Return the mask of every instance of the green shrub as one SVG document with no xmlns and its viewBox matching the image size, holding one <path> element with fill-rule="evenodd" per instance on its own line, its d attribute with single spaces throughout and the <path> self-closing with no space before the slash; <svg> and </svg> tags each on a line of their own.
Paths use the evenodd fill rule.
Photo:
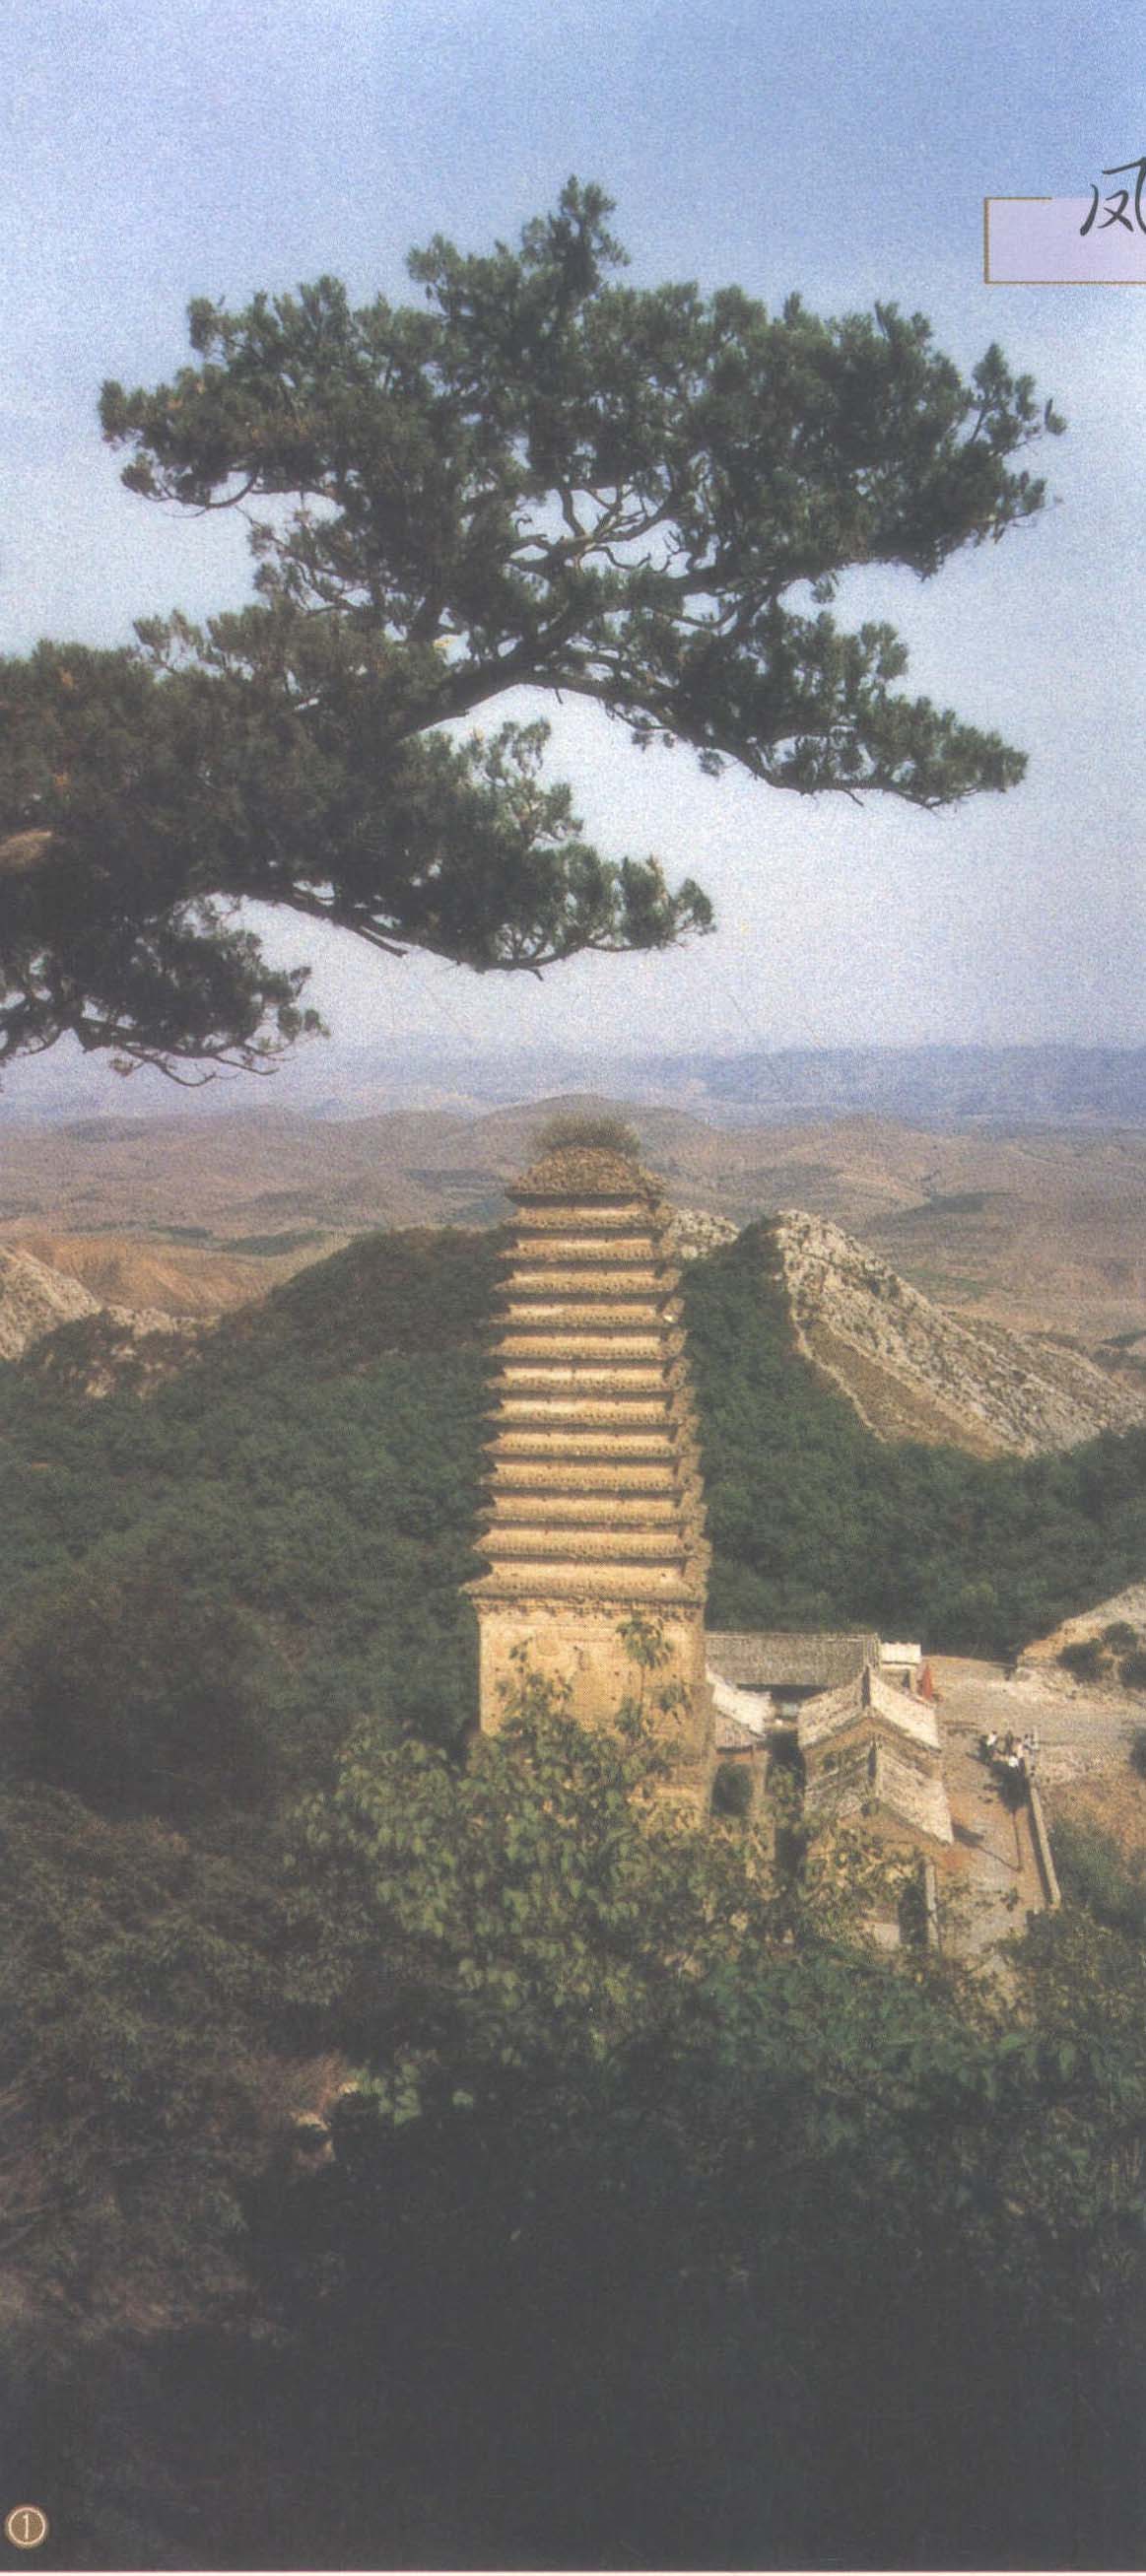
<svg viewBox="0 0 1146 2576">
<path fill-rule="evenodd" d="M 241 1607 L 193 1584 L 173 1545 L 99 1561 L 39 1587 L 13 1622 L 0 1653 L 0 1744 L 6 1769 L 76 1794 L 100 1813 L 121 1816 L 142 1812 L 187 1818 L 214 1808 L 251 1807 L 273 1795 L 278 1767 L 275 1742 L 277 1702 L 290 1675 L 259 1622 Z"/>
<path fill-rule="evenodd" d="M 1127 1620 L 1118 1620 L 1107 1625 L 1102 1632 L 1102 1642 L 1119 1654 L 1132 1652 L 1140 1643 L 1139 1633 Z"/>
<path fill-rule="evenodd" d="M 1129 1754 L 1130 1766 L 1139 1777 L 1146 1778 L 1146 1727 L 1139 1726 L 1135 1729 L 1131 1739 Z"/>
<path fill-rule="evenodd" d="M 1077 1679 L 1089 1681 L 1100 1679 L 1106 1665 L 1107 1659 L 1101 1640 L 1093 1637 L 1076 1641 L 1065 1646 L 1060 1650 L 1057 1660 L 1061 1666 Z"/>
<path fill-rule="evenodd" d="M 1052 1849 L 1064 1897 L 1068 1903 L 1084 1907 L 1101 1925 L 1141 1941 L 1146 1930 L 1146 1886 L 1138 1872 L 1126 1862 L 1113 1838 L 1096 1827 L 1063 1819 L 1052 1829 Z"/>
<path fill-rule="evenodd" d="M 923 1950 L 927 1945 L 928 1918 L 927 1900 L 921 1873 L 909 1880 L 903 1890 L 898 1903 L 897 1914 L 901 1942 L 907 1949 Z"/>
<path fill-rule="evenodd" d="M 636 1131 L 625 1121 L 608 1113 L 556 1113 L 539 1130 L 535 1140 L 535 1149 L 540 1155 L 569 1148 L 605 1150 L 632 1159 L 639 1159 L 640 1145 Z"/>
<path fill-rule="evenodd" d="M 713 1782 L 712 1797 L 712 1811 L 714 1815 L 730 1819 L 745 1819 L 750 1812 L 753 1802 L 753 1783 L 751 1770 L 746 1765 L 727 1760 L 718 1765 Z"/>
<path fill-rule="evenodd" d="M 1125 1687 L 1138 1690 L 1146 1689 L 1146 1650 L 1138 1646 L 1134 1651 L 1124 1656 L 1119 1665 L 1119 1677 Z"/>
</svg>

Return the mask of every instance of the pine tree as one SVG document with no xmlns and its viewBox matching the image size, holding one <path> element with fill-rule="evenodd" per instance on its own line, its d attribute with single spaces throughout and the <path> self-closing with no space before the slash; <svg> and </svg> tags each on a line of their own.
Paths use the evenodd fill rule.
<svg viewBox="0 0 1146 2576">
<path fill-rule="evenodd" d="M 686 744 L 711 774 L 733 761 L 765 784 L 802 793 L 880 790 L 928 809 L 1019 780 L 1023 755 L 898 687 L 907 657 L 891 625 L 839 626 L 830 610 L 840 577 L 852 565 L 905 566 L 927 579 L 961 548 L 997 538 L 1042 508 L 1045 488 L 1020 461 L 1033 439 L 1062 425 L 992 347 L 967 380 L 933 347 L 929 325 L 890 306 L 822 322 L 792 297 L 775 316 L 739 290 L 628 287 L 601 190 L 569 182 L 555 211 L 526 225 L 519 246 L 466 257 L 440 237 L 408 261 L 421 303 L 354 308 L 333 278 L 232 311 L 200 300 L 189 309 L 194 362 L 153 392 L 106 385 L 100 414 L 131 491 L 193 510 L 244 510 L 256 561 L 254 599 L 198 629 L 182 617 L 140 622 L 133 648 L 100 652 L 52 643 L 0 668 L 0 1061 L 71 1032 L 83 1046 L 159 1063 L 260 1060 L 314 1024 L 302 1001 L 305 972 L 273 969 L 237 909 L 252 900 L 349 929 L 388 956 L 418 947 L 478 970 L 537 970 L 586 950 L 658 949 L 711 925 L 710 902 L 691 879 L 672 889 L 655 859 L 605 855 L 584 840 L 569 788 L 545 777 L 546 725 L 510 719 L 464 737 L 458 724 L 523 688 L 589 699 L 626 728 L 634 745 Z"/>
</svg>

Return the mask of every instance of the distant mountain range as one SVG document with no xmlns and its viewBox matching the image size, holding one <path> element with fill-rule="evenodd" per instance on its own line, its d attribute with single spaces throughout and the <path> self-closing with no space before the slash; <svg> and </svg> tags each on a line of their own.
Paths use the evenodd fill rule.
<svg viewBox="0 0 1146 2576">
<path fill-rule="evenodd" d="M 1058 1045 L 799 1048 L 720 1053 L 626 1055 L 556 1047 L 503 1053 L 421 1042 L 401 1047 L 351 1047 L 334 1042 L 300 1046 L 265 1083 L 241 1076 L 187 1091 L 144 1073 L 110 1091 L 107 1069 L 62 1056 L 12 1069 L 0 1094 L 0 1136 L 9 1122 L 151 1117 L 216 1117 L 249 1111 L 255 1100 L 308 1117 L 339 1120 L 416 1109 L 469 1112 L 576 1091 L 619 1096 L 639 1104 L 681 1108 L 718 1125 L 783 1124 L 865 1114 L 935 1128 L 1146 1126 L 1146 1049 Z"/>
<path fill-rule="evenodd" d="M 641 1058 L 639 1093 L 629 1084 L 633 1096 L 688 1100 L 695 1112 L 704 1101 L 708 1116 L 758 1120 L 870 1115 L 944 1127 L 1146 1123 L 1146 1050 L 1049 1046 L 796 1049 L 717 1056 Z"/>
<path fill-rule="evenodd" d="M 1146 1123 L 923 1124 L 859 1113 L 717 1122 L 707 1107 L 578 1094 L 501 1105 L 322 1117 L 282 1104 L 271 1086 L 243 1085 L 241 1114 L 7 1122 L 0 1130 L 0 1243 L 78 1276 L 100 1301 L 196 1314 L 246 1300 L 277 1278 L 370 1228 L 493 1224 L 508 1214 L 506 1189 L 529 1159 L 548 1110 L 610 1106 L 636 1126 L 644 1155 L 677 1206 L 706 1210 L 735 1224 L 793 1207 L 844 1226 L 926 1295 L 1021 1330 L 1064 1332 L 1090 1348 L 1117 1339 L 1123 1356 L 1146 1362 Z"/>
</svg>

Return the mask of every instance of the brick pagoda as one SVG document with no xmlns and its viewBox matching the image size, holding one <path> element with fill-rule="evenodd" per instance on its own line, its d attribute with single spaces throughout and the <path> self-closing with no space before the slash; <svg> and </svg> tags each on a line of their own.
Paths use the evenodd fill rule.
<svg viewBox="0 0 1146 2576">
<path fill-rule="evenodd" d="M 652 1178 L 623 1152 L 568 1144 L 545 1154 L 510 1192 L 518 1211 L 499 1328 L 488 1512 L 481 1548 L 490 1570 L 469 1587 L 480 1625 L 480 1713 L 484 1732 L 498 1727 L 525 1648 L 531 1668 L 571 1686 L 573 1714 L 585 1722 L 608 1721 L 640 1681 L 618 1631 L 636 1615 L 656 1622 L 668 1653 L 650 1688 L 678 1687 L 682 1708 L 664 1719 L 677 1751 L 677 1779 L 703 1795 L 711 1765 L 712 1711 L 705 1671 L 704 1615 L 708 1559 L 699 1466 L 667 1209 Z"/>
</svg>

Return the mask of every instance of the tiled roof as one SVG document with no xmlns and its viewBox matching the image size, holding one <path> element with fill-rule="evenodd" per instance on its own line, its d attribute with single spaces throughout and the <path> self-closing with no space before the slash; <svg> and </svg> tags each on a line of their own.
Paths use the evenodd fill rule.
<svg viewBox="0 0 1146 2576">
<path fill-rule="evenodd" d="M 866 1664 L 878 1663 L 879 1639 L 869 1633 L 757 1631 L 753 1632 L 710 1631 L 706 1638 L 707 1661 L 713 1671 L 734 1685 L 776 1689 L 785 1686 L 827 1689 L 861 1674 Z"/>
<path fill-rule="evenodd" d="M 799 1715 L 799 1743 L 801 1752 L 810 1752 L 838 1734 L 842 1734 L 865 1718 L 925 1752 L 939 1756 L 941 1745 L 936 1716 L 930 1706 L 907 1692 L 881 1681 L 869 1668 L 854 1682 L 849 1682 L 807 1704 Z"/>
<path fill-rule="evenodd" d="M 718 1707 L 715 1719 L 714 1745 L 718 1754 L 739 1751 L 758 1752 L 767 1742 L 767 1737 L 760 1731 L 734 1715 L 723 1714 Z"/>
</svg>

